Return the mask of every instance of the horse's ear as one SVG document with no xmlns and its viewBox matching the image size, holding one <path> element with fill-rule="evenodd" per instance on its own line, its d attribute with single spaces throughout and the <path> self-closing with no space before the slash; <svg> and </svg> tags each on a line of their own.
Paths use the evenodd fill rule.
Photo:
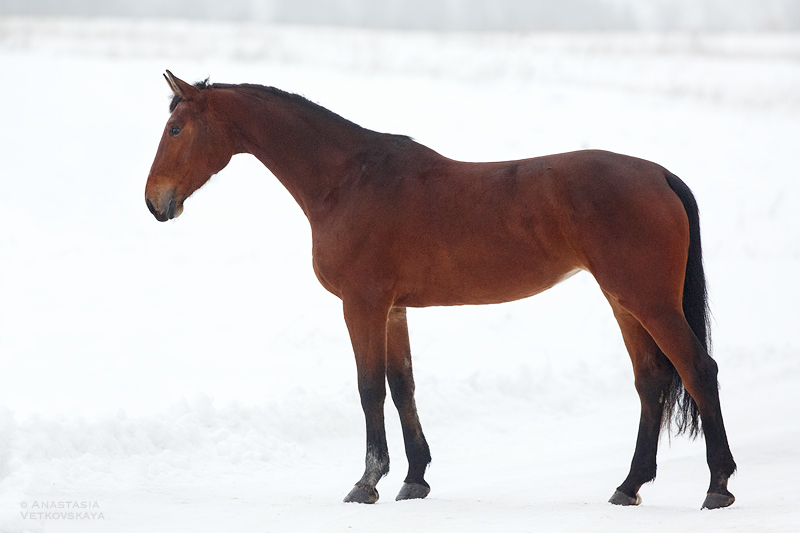
<svg viewBox="0 0 800 533">
<path fill-rule="evenodd" d="M 192 85 L 176 77 L 167 69 L 164 75 L 173 93 L 188 102 L 200 94 L 200 90 Z"/>
</svg>

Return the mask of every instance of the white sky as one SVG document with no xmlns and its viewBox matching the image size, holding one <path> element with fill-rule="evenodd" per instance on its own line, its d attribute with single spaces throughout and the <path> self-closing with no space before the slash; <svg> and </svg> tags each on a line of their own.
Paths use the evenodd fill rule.
<svg viewBox="0 0 800 533">
<path fill-rule="evenodd" d="M 794 31 L 800 29 L 800 3 L 796 0 L 607 0 L 395 0 L 186 0 L 140 0 L 136 2 L 120 0 L 0 0 L 0 15 L 69 16 L 113 17 L 120 16 L 225 19 L 300 24 L 335 25 L 434 30 L 636 30 L 659 31 Z"/>
</svg>

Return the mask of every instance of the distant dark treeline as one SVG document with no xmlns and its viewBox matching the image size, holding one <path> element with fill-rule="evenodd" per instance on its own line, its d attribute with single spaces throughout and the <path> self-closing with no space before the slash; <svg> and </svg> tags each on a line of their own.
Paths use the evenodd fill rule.
<svg viewBox="0 0 800 533">
<path fill-rule="evenodd" d="M 157 17 L 234 20 L 300 24 L 434 30 L 495 30 L 538 31 L 631 30 L 784 31 L 800 29 L 800 0 L 444 0 L 123 0 L 0 0 L 0 16 Z"/>
</svg>

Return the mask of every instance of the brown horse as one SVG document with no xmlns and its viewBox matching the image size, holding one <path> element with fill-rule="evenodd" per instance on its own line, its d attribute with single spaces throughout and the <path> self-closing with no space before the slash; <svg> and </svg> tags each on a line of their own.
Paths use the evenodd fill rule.
<svg viewBox="0 0 800 533">
<path fill-rule="evenodd" d="M 708 352 L 708 315 L 697 206 L 690 190 L 680 179 L 655 163 L 607 152 L 583 151 L 508 162 L 467 163 L 450 160 L 406 137 L 369 131 L 299 96 L 259 85 L 189 84 L 167 72 L 166 78 L 174 94 L 169 117 L 145 187 L 146 205 L 159 222 L 180 216 L 186 199 L 239 153 L 251 153 L 267 166 L 293 196 L 309 220 L 312 229 L 314 270 L 322 286 L 341 299 L 356 361 L 359 393 L 366 420 L 366 469 L 344 501 L 370 503 L 378 500 L 377 483 L 390 469 L 384 425 L 385 381 L 399 412 L 410 469 L 397 499 L 425 498 L 430 489 L 423 477 L 431 456 L 417 414 L 405 307 L 500 303 L 535 295 L 581 270 L 591 272 L 611 305 L 632 361 L 641 407 L 639 433 L 629 474 L 610 499 L 613 504 L 639 505 L 638 488 L 655 478 L 657 445 L 662 428 L 668 431 L 674 418 L 678 432 L 704 433 L 711 479 L 703 508 L 726 507 L 735 501 L 726 484 L 736 467 L 726 438 L 717 387 L 717 365 Z"/>
</svg>

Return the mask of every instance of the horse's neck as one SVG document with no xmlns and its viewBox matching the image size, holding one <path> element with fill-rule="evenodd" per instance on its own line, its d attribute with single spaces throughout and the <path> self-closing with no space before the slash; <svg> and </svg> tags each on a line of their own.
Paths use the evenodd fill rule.
<svg viewBox="0 0 800 533">
<path fill-rule="evenodd" d="M 241 151 L 253 154 L 280 180 L 308 216 L 348 175 L 348 165 L 352 164 L 371 133 L 353 124 L 280 95 L 270 95 L 263 97 L 240 95 L 232 117 L 242 139 Z"/>
</svg>

